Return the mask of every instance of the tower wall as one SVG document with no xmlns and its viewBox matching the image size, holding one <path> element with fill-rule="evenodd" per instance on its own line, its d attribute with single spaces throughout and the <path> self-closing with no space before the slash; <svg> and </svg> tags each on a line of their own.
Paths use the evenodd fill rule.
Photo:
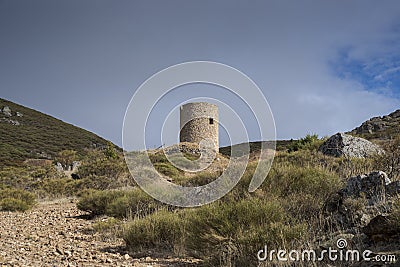
<svg viewBox="0 0 400 267">
<path fill-rule="evenodd" d="M 186 104 L 180 107 L 180 142 L 185 142 L 198 143 L 204 139 L 210 139 L 214 142 L 216 151 L 218 151 L 219 147 L 218 138 L 219 134 L 218 127 L 218 109 L 217 105 L 212 104 L 204 102 L 195 102 Z"/>
</svg>

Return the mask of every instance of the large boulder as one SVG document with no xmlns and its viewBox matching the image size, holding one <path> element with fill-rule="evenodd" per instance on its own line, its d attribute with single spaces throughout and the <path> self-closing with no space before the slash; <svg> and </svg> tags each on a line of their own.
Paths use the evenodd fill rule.
<svg viewBox="0 0 400 267">
<path fill-rule="evenodd" d="M 320 146 L 319 151 L 326 155 L 338 157 L 345 156 L 343 157 L 365 158 L 376 154 L 380 154 L 385 152 L 378 146 L 365 139 L 357 137 L 342 133 L 337 133 L 331 137 Z"/>
</svg>

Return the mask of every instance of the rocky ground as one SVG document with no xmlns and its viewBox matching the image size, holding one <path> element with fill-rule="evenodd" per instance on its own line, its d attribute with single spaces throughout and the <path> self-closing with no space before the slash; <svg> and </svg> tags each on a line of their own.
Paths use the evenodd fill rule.
<svg viewBox="0 0 400 267">
<path fill-rule="evenodd" d="M 180 259 L 169 257 L 156 259 L 149 257 L 144 257 L 139 259 L 131 257 L 128 252 L 124 251 L 124 245 L 123 240 L 117 237 L 107 238 L 92 230 L 97 219 L 91 220 L 85 219 L 85 213 L 77 209 L 74 201 L 67 199 L 40 203 L 33 209 L 24 213 L 16 212 L 0 212 L 0 266 L 191 266 L 194 262 L 189 259 Z"/>
</svg>

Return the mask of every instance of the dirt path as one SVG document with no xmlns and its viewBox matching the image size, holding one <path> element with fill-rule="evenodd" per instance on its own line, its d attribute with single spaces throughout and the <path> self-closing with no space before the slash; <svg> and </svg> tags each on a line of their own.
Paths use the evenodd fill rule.
<svg viewBox="0 0 400 267">
<path fill-rule="evenodd" d="M 106 239 L 99 234 L 91 231 L 94 220 L 83 219 L 79 216 L 85 213 L 76 209 L 76 204 L 68 200 L 59 200 L 52 202 L 41 203 L 31 210 L 24 213 L 14 212 L 0 212 L 0 266 L 186 266 L 190 263 L 181 260 L 172 258 L 160 259 L 153 259 L 149 257 L 138 259 L 134 259 L 123 250 L 124 245 L 123 240 L 118 238 Z"/>
</svg>

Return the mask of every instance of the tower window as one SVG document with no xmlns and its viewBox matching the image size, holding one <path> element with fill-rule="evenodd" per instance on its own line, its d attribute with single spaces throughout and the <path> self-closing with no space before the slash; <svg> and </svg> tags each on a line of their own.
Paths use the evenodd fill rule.
<svg viewBox="0 0 400 267">
<path fill-rule="evenodd" d="M 209 124 L 214 124 L 214 119 L 213 118 L 209 118 Z"/>
</svg>

